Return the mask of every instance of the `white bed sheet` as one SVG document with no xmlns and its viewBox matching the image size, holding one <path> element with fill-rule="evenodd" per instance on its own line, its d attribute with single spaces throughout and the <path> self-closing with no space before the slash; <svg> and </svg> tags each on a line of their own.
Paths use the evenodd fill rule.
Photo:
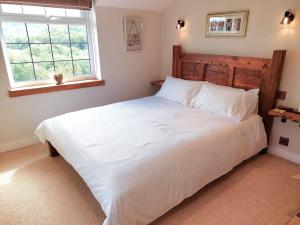
<svg viewBox="0 0 300 225">
<path fill-rule="evenodd" d="M 148 224 L 196 192 L 207 184 L 231 170 L 242 161 L 254 155 L 267 146 L 266 136 L 262 121 L 258 115 L 254 115 L 245 121 L 240 123 L 232 121 L 210 113 L 197 110 L 168 101 L 158 97 L 148 97 L 141 99 L 119 103 L 62 115 L 42 122 L 36 130 L 37 135 L 43 143 L 50 141 L 66 161 L 71 164 L 84 180 L 101 206 L 106 215 L 104 225 L 143 225 Z"/>
</svg>

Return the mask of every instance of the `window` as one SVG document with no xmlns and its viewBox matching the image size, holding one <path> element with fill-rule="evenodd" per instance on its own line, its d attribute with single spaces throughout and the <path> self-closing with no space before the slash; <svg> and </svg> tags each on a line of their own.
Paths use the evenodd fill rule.
<svg viewBox="0 0 300 225">
<path fill-rule="evenodd" d="M 95 76 L 100 74 L 99 57 L 97 43 L 97 36 L 94 25 L 92 12 L 73 9 L 54 8 L 46 7 L 2 4 L 0 8 L 1 18 L 1 40 L 11 84 L 12 87 L 26 86 L 53 82 L 53 74 L 63 73 L 65 81 L 70 81 L 95 78 Z"/>
</svg>

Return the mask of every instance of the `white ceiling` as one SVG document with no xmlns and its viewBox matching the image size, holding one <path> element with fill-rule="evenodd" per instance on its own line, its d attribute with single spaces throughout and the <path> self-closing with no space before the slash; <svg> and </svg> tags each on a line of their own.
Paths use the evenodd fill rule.
<svg viewBox="0 0 300 225">
<path fill-rule="evenodd" d="M 96 2 L 96 6 L 114 7 L 119 8 L 123 8 L 136 9 L 143 10 L 158 11 L 160 12 L 165 10 L 174 0 L 95 0 Z"/>
</svg>

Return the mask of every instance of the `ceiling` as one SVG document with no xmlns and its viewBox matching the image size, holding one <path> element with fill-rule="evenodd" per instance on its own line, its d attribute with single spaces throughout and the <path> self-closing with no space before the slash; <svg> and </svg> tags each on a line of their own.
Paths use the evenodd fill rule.
<svg viewBox="0 0 300 225">
<path fill-rule="evenodd" d="M 96 6 L 114 7 L 119 8 L 124 8 L 135 9 L 144 10 L 157 11 L 161 12 L 165 10 L 174 0 L 96 0 Z"/>
</svg>

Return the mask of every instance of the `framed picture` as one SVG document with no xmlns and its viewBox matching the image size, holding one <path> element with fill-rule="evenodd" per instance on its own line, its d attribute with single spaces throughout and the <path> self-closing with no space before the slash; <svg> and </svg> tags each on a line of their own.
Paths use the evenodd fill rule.
<svg viewBox="0 0 300 225">
<path fill-rule="evenodd" d="M 207 16 L 207 31 L 206 35 L 209 37 L 223 36 L 240 37 L 245 37 L 246 35 L 249 12 L 248 10 L 245 10 L 241 11 L 222 12 L 218 13 L 209 13 Z"/>
<path fill-rule="evenodd" d="M 142 19 L 140 18 L 124 18 L 124 22 L 125 40 L 125 47 L 127 51 L 135 51 L 142 50 L 143 48 L 143 26 Z"/>
</svg>

